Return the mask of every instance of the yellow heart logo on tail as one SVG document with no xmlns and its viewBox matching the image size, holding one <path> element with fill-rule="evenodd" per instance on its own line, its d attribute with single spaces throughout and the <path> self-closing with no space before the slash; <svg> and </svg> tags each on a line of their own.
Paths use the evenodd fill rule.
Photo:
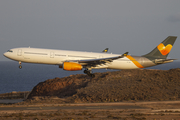
<svg viewBox="0 0 180 120">
<path fill-rule="evenodd" d="M 165 47 L 163 43 L 160 43 L 157 47 L 159 51 L 160 51 L 162 55 L 166 55 L 171 51 L 172 47 L 172 46 L 173 45 L 169 44 L 166 46 Z"/>
</svg>

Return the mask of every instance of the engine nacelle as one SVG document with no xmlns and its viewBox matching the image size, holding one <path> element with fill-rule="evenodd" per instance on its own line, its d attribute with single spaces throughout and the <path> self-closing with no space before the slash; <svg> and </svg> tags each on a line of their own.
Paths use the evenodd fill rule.
<svg viewBox="0 0 180 120">
<path fill-rule="evenodd" d="M 64 62 L 63 65 L 63 69 L 69 71 L 75 71 L 82 70 L 83 67 L 81 67 L 83 66 L 77 63 L 68 62 Z"/>
</svg>

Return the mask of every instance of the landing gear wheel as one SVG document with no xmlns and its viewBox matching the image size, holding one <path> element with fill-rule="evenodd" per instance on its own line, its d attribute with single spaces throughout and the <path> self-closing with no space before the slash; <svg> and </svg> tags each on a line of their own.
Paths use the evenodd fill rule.
<svg viewBox="0 0 180 120">
<path fill-rule="evenodd" d="M 23 68 L 21 67 L 23 66 L 19 65 L 19 69 Z"/>
<path fill-rule="evenodd" d="M 92 71 L 90 70 L 86 69 L 85 68 L 84 73 L 93 78 L 96 76 L 90 72 Z"/>
<path fill-rule="evenodd" d="M 88 70 L 84 70 L 84 73 L 88 75 L 92 74 L 90 73 L 92 72 Z"/>
<path fill-rule="evenodd" d="M 22 68 L 21 63 L 21 61 L 19 61 L 19 69 L 21 69 Z"/>
<path fill-rule="evenodd" d="M 88 70 L 84 70 L 84 73 L 87 74 L 88 72 Z"/>
</svg>

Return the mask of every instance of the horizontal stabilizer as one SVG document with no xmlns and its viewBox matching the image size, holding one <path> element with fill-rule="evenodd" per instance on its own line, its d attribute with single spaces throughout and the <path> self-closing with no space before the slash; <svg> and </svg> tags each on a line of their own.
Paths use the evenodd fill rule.
<svg viewBox="0 0 180 120">
<path fill-rule="evenodd" d="M 158 64 L 167 63 L 175 61 L 173 60 L 178 60 L 176 59 L 155 59 L 155 63 Z"/>
</svg>

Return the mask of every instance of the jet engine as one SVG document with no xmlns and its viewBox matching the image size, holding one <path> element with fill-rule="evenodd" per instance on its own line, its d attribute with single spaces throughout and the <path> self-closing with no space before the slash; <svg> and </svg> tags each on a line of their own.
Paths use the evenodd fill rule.
<svg viewBox="0 0 180 120">
<path fill-rule="evenodd" d="M 82 70 L 83 67 L 81 67 L 83 66 L 77 63 L 68 62 L 64 62 L 63 65 L 63 69 L 69 71 L 75 71 Z"/>
</svg>

